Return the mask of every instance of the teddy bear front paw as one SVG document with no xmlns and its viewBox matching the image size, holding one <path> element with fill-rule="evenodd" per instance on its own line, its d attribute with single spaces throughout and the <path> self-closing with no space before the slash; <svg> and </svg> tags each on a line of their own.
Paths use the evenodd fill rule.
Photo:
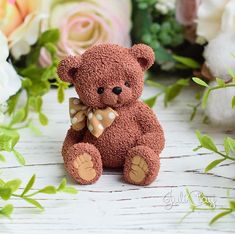
<svg viewBox="0 0 235 234">
<path fill-rule="evenodd" d="M 129 175 L 130 179 L 136 183 L 140 183 L 141 182 L 145 179 L 146 175 L 148 172 L 149 171 L 148 166 L 145 160 L 140 156 L 134 156 L 132 159 L 131 164 L 131 168 L 129 172 Z"/>
<path fill-rule="evenodd" d="M 79 176 L 84 180 L 88 182 L 92 180 L 96 177 L 97 174 L 95 168 L 94 170 L 94 165 L 92 161 L 92 157 L 89 154 L 85 153 L 76 158 L 73 163 L 74 166 L 78 171 Z"/>
</svg>

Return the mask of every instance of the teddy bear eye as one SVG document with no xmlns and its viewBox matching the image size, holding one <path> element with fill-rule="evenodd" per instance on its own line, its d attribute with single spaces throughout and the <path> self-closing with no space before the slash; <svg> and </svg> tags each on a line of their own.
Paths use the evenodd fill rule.
<svg viewBox="0 0 235 234">
<path fill-rule="evenodd" d="M 130 83 L 127 81 L 126 80 L 125 85 L 126 87 L 130 87 Z"/>
<path fill-rule="evenodd" d="M 97 91 L 98 94 L 102 94 L 104 92 L 104 88 L 103 87 L 99 87 L 97 90 Z"/>
</svg>

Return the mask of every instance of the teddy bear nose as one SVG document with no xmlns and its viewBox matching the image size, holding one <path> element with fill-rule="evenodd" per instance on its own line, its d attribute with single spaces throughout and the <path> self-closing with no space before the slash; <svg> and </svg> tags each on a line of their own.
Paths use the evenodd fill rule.
<svg viewBox="0 0 235 234">
<path fill-rule="evenodd" d="M 118 95 L 122 92 L 122 88 L 120 87 L 114 87 L 112 90 L 112 92 L 116 94 L 117 95 Z"/>
</svg>

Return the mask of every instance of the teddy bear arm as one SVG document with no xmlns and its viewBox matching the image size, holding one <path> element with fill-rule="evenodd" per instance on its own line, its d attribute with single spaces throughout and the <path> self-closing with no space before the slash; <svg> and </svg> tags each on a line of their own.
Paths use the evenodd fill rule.
<svg viewBox="0 0 235 234">
<path fill-rule="evenodd" d="M 163 150 L 165 142 L 164 133 L 162 128 L 157 118 L 153 112 L 149 107 L 142 103 L 141 104 L 136 112 L 137 116 L 138 122 L 142 130 L 143 134 L 137 141 L 138 146 L 139 145 L 145 145 L 149 147 L 155 151 L 158 155 Z"/>
</svg>

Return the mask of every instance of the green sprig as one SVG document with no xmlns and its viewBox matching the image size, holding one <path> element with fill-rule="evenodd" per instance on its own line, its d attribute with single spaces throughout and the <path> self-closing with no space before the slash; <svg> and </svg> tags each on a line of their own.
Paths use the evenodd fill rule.
<svg viewBox="0 0 235 234">
<path fill-rule="evenodd" d="M 21 193 L 16 193 L 22 183 L 20 179 L 16 179 L 5 182 L 2 180 L 0 180 L 0 198 L 5 201 L 9 200 L 12 197 L 16 197 L 22 199 L 37 208 L 41 210 L 45 209 L 44 208 L 35 198 L 31 198 L 38 194 L 55 194 L 59 192 L 62 192 L 72 194 L 77 194 L 77 190 L 73 187 L 67 186 L 67 182 L 65 178 L 63 178 L 57 188 L 51 185 L 49 185 L 34 192 L 31 192 L 32 189 L 36 179 L 36 177 L 34 174 L 30 179 Z M 7 206 L 2 207 L 0 211 L 0 215 L 7 217 L 10 217 L 14 207 L 10 204 L 6 205 Z"/>
<path fill-rule="evenodd" d="M 150 98 L 143 101 L 148 105 L 148 106 L 152 108 L 155 104 L 159 96 L 164 95 L 164 104 L 166 108 L 171 101 L 172 101 L 180 94 L 184 87 L 187 87 L 189 84 L 190 79 L 179 79 L 174 83 L 170 85 L 164 85 L 152 80 L 148 80 L 147 79 L 146 84 L 152 87 L 158 88 L 160 90 L 157 94 Z"/>
<path fill-rule="evenodd" d="M 210 220 L 209 225 L 212 225 L 220 219 L 230 214 L 235 213 L 235 200 L 229 200 L 229 205 L 230 206 L 226 207 L 217 208 L 213 202 L 207 197 L 202 193 L 200 193 L 199 197 L 198 197 L 203 205 L 204 205 L 203 207 L 199 206 L 197 206 L 192 197 L 189 190 L 187 188 L 186 190 L 187 198 L 189 202 L 190 206 L 190 211 L 184 215 L 182 219 L 181 218 L 181 222 L 188 216 L 193 213 L 197 211 L 219 211 L 219 213 L 217 214 Z"/>
<path fill-rule="evenodd" d="M 59 29 L 52 29 L 43 33 L 39 38 L 36 44 L 32 48 L 28 55 L 21 57 L 20 61 L 14 60 L 12 57 L 12 62 L 17 71 L 22 77 L 22 89 L 8 100 L 8 107 L 7 111 L 10 120 L 9 123 L 0 125 L 0 161 L 5 161 L 5 158 L 1 151 L 12 152 L 18 160 L 20 164 L 24 165 L 25 163 L 24 157 L 14 148 L 19 141 L 20 137 L 19 130 L 25 128 L 29 128 L 37 135 L 41 134 L 40 130 L 34 125 L 30 119 L 30 112 L 33 111 L 38 115 L 39 122 L 44 126 L 48 124 L 48 117 L 42 112 L 43 101 L 42 97 L 53 87 L 58 87 L 58 102 L 63 102 L 64 98 L 64 91 L 68 86 L 68 84 L 60 80 L 56 72 L 58 63 L 58 59 L 56 53 L 56 48 L 55 44 L 59 41 Z M 46 49 L 50 55 L 52 63 L 47 67 L 41 67 L 39 64 L 39 55 L 42 48 Z M 26 93 L 26 103 L 18 109 L 18 103 L 21 96 L 25 94 Z"/>
<path fill-rule="evenodd" d="M 217 85 L 215 86 L 211 86 L 201 79 L 196 77 L 193 77 L 192 80 L 199 85 L 207 88 L 204 93 L 203 97 L 202 98 L 202 108 L 205 109 L 207 104 L 208 99 L 211 92 L 215 90 L 227 88 L 231 87 L 235 87 L 235 80 L 233 79 L 234 80 L 230 83 L 225 83 L 224 80 L 218 78 L 216 79 Z M 232 103 L 231 107 L 234 108 L 235 106 L 235 99 L 233 96 Z"/>
<path fill-rule="evenodd" d="M 144 43 L 152 47 L 154 51 L 156 59 L 156 63 L 160 66 L 162 70 L 170 70 L 178 67 L 176 65 L 178 62 L 174 59 L 173 54 L 174 48 L 182 44 L 184 40 L 183 28 L 175 19 L 175 12 L 171 10 L 165 14 L 162 14 L 155 6 L 158 0 L 133 0 L 133 19 L 132 38 L 135 43 Z"/>
<path fill-rule="evenodd" d="M 235 139 L 228 137 L 224 138 L 224 150 L 222 151 L 220 151 L 216 145 L 211 137 L 205 134 L 206 135 L 201 134 L 200 131 L 196 131 L 196 135 L 200 143 L 200 144 L 196 149 L 195 147 L 194 151 L 198 151 L 199 149 L 204 148 L 220 156 L 220 159 L 217 159 L 213 161 L 205 168 L 205 172 L 207 172 L 211 170 L 218 165 L 226 160 L 230 160 L 235 161 Z"/>
</svg>

